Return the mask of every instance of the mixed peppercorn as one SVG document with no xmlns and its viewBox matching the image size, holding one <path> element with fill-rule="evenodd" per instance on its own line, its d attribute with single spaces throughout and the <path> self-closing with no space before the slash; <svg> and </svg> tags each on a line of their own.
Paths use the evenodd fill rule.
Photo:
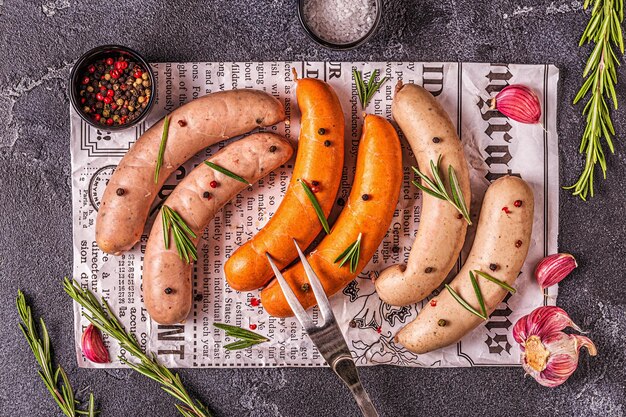
<svg viewBox="0 0 626 417">
<path fill-rule="evenodd" d="M 121 56 L 117 58 L 110 57 L 101 59 L 87 66 L 80 79 L 79 92 L 79 98 L 82 111 L 95 122 L 105 126 L 119 126 L 129 123 L 138 118 L 147 107 L 151 94 L 151 80 L 148 72 L 142 65 Z"/>
</svg>

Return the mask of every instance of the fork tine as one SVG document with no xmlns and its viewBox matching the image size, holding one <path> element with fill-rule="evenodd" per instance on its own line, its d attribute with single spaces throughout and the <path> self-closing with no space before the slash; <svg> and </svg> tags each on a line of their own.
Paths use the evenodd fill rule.
<svg viewBox="0 0 626 417">
<path fill-rule="evenodd" d="M 306 330 L 314 326 L 314 323 L 305 311 L 291 288 L 275 264 L 270 254 L 266 252 L 266 256 L 282 290 L 287 302 L 298 320 L 305 329 Z"/>
<path fill-rule="evenodd" d="M 321 313 L 324 320 L 335 319 L 328 299 L 321 283 L 314 270 L 313 270 L 306 257 L 301 250 L 296 240 L 293 239 L 295 245 L 302 264 L 318 304 Z"/>
</svg>

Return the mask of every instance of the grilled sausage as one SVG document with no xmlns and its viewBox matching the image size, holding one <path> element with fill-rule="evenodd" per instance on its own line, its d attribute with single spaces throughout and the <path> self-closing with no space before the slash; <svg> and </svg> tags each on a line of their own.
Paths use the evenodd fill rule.
<svg viewBox="0 0 626 417">
<path fill-rule="evenodd" d="M 419 226 L 416 238 L 411 249 L 407 265 L 395 265 L 384 270 L 374 282 L 380 299 L 392 305 L 405 305 L 417 302 L 425 298 L 442 283 L 454 265 L 464 243 L 468 223 L 449 202 L 437 198 L 426 193 L 422 193 L 423 200 Z M 442 177 L 447 178 L 448 166 L 452 166 L 456 172 L 466 205 L 469 209 L 471 198 L 469 175 L 462 144 L 457 135 L 453 125 L 445 111 L 431 94 L 423 88 L 413 84 L 406 84 L 397 91 L 392 104 L 392 114 L 405 136 L 416 157 L 420 171 L 432 178 L 430 167 L 431 160 L 436 164 L 440 154 Z"/>
<path fill-rule="evenodd" d="M 169 249 L 165 248 L 163 224 L 159 215 L 153 226 L 147 245 L 144 259 L 143 282 L 143 292 L 147 310 L 153 320 L 162 324 L 171 324 L 180 322 L 186 318 L 191 308 L 192 298 L 192 265 L 179 257 L 171 235 Z M 246 184 L 221 173 L 204 164 L 200 164 L 185 177 L 175 188 L 165 202 L 168 207 L 178 213 L 197 237 L 191 240 L 196 246 L 202 232 L 220 208 L 246 187 Z M 270 133 L 257 133 L 228 145 L 208 160 L 242 177 L 251 183 L 255 182 L 289 160 L 293 153 L 293 149 L 288 141 L 277 135 Z"/>
<path fill-rule="evenodd" d="M 105 252 L 117 255 L 132 248 L 140 239 L 152 204 L 166 179 L 181 165 L 194 155 L 203 149 L 222 140 L 243 134 L 255 128 L 269 126 L 279 122 L 285 118 L 284 108 L 277 99 L 262 91 L 246 89 L 220 92 L 207 95 L 178 108 L 169 115 L 170 122 L 163 162 L 156 183 L 154 177 L 164 125 L 164 120 L 159 121 L 141 136 L 119 163 L 105 190 L 98 212 L 96 223 L 96 240 L 100 248 Z"/>
<path fill-rule="evenodd" d="M 233 253 L 226 263 L 224 270 L 228 284 L 237 291 L 249 291 L 262 287 L 272 278 L 273 274 L 265 254 L 270 253 L 279 268 L 284 268 L 298 256 L 292 240 L 293 237 L 304 247 L 308 246 L 322 230 L 322 226 L 299 180 L 303 180 L 315 191 L 315 195 L 325 216 L 330 213 L 340 185 L 344 155 L 344 117 L 339 100 L 330 86 L 321 80 L 305 78 L 297 81 L 297 99 L 302 115 L 297 155 L 291 180 L 285 195 L 278 209 L 265 226 L 250 240 Z"/>
<path fill-rule="evenodd" d="M 469 275 L 470 271 L 481 271 L 512 286 L 516 279 L 523 265 L 529 249 L 533 222 L 534 202 L 532 190 L 526 182 L 517 177 L 505 176 L 493 182 L 486 192 L 483 202 L 474 243 L 467 260 L 461 270 L 450 284 L 453 290 L 475 309 L 480 312 L 479 304 Z M 402 329 L 396 336 L 396 341 L 415 353 L 426 353 L 453 344 L 481 324 L 483 320 L 470 312 L 454 299 L 448 290 L 444 289 L 441 294 L 423 308 L 414 321 Z M 487 313 L 491 314 L 498 305 L 505 298 L 507 291 L 497 284 L 475 274 L 476 279 L 482 293 Z"/>
<path fill-rule="evenodd" d="M 386 234 L 392 219 L 398 200 L 402 179 L 402 159 L 400 143 L 397 133 L 391 124 L 383 118 L 369 114 L 365 119 L 362 136 L 358 152 L 354 182 L 349 198 L 331 231 L 307 257 L 312 267 L 320 279 L 325 291 L 329 296 L 339 291 L 355 278 L 369 262 Z M 301 262 L 283 272 L 285 278 L 305 308 L 315 305 L 315 298 L 311 290 L 308 290 L 308 281 Z M 261 292 L 262 305 L 269 314 L 278 317 L 287 317 L 293 314 L 278 283 L 274 280 L 270 285 Z M 360 255 L 355 271 L 351 272 L 348 263 L 341 267 L 335 260 L 346 248 L 357 240 L 361 232 Z M 298 240 L 301 247 L 307 246 Z"/>
</svg>

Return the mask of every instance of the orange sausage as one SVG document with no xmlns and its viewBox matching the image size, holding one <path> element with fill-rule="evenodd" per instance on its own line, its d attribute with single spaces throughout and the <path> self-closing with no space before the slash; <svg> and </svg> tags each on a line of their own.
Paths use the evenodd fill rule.
<svg viewBox="0 0 626 417">
<path fill-rule="evenodd" d="M 150 208 L 166 179 L 181 165 L 204 148 L 231 137 L 238 136 L 259 127 L 270 126 L 284 120 L 285 116 L 283 105 L 280 101 L 263 91 L 248 89 L 217 92 L 206 95 L 174 110 L 169 116 L 170 122 L 163 163 L 156 183 L 154 179 L 155 171 L 164 125 L 164 119 L 160 120 L 141 136 L 119 163 L 105 190 L 96 220 L 96 241 L 102 251 L 116 255 L 131 248 L 139 241 L 149 214 Z"/>
<path fill-rule="evenodd" d="M 331 295 L 340 290 L 357 276 L 371 259 L 387 232 L 398 200 L 402 181 L 402 159 L 400 143 L 397 133 L 391 124 L 383 118 L 369 114 L 365 119 L 361 141 L 359 148 L 354 183 L 348 201 L 329 234 L 307 258 L 321 281 L 327 295 Z M 262 305 L 269 314 L 278 317 L 287 317 L 293 314 L 278 284 L 275 280 L 261 292 Z M 308 308 L 316 304 L 313 292 L 302 285 L 308 282 L 301 262 L 284 272 L 284 276 L 304 307 Z M 351 273 L 347 262 L 342 268 L 334 261 L 348 246 L 357 240 L 359 233 L 362 234 L 359 262 L 355 272 Z M 302 242 L 298 241 L 301 247 L 306 247 Z"/>
<path fill-rule="evenodd" d="M 339 101 L 335 93 L 327 83 L 316 79 L 305 78 L 297 81 L 297 99 L 302 116 L 297 155 L 291 181 L 284 197 L 277 211 L 259 233 L 233 253 L 224 266 L 226 280 L 231 287 L 239 291 L 248 291 L 260 288 L 272 278 L 273 274 L 265 254 L 270 253 L 279 268 L 284 268 L 298 256 L 292 240 L 294 237 L 305 249 L 323 229 L 312 204 L 298 180 L 302 179 L 311 186 L 315 183 L 318 190 L 315 195 L 325 215 L 330 213 L 340 185 L 344 156 L 344 115 Z"/>
</svg>

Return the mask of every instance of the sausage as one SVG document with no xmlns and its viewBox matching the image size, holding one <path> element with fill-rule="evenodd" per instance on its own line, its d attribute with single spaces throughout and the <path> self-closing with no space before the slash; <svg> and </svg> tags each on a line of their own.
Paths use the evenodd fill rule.
<svg viewBox="0 0 626 417">
<path fill-rule="evenodd" d="M 171 235 L 169 249 L 165 248 L 163 226 L 160 215 L 153 225 L 145 251 L 143 277 L 143 291 L 146 308 L 152 319 L 161 324 L 171 324 L 183 321 L 187 316 L 191 308 L 192 298 L 192 263 L 188 263 L 179 257 Z M 179 183 L 164 203 L 179 214 L 197 237 L 191 241 L 196 246 L 201 234 L 219 209 L 247 186 L 246 184 L 225 175 L 204 164 L 200 164 Z M 256 133 L 227 146 L 208 160 L 242 177 L 251 183 L 255 182 L 289 160 L 294 152 L 289 142 L 277 135 L 270 133 Z M 211 187 L 212 180 L 217 182 L 216 188 Z"/>
<path fill-rule="evenodd" d="M 318 276 L 328 297 L 340 290 L 357 276 L 369 262 L 386 234 L 390 224 L 398 201 L 402 179 L 402 159 L 400 142 L 396 131 L 388 121 L 378 116 L 366 115 L 362 136 L 358 152 L 354 182 L 347 202 L 330 232 L 307 257 L 312 267 Z M 293 315 L 278 282 L 275 280 L 261 292 L 261 302 L 267 312 L 275 317 L 285 317 Z M 284 272 L 284 276 L 305 309 L 314 305 L 316 301 L 312 291 L 307 289 L 308 280 L 300 262 Z M 348 246 L 357 240 L 359 233 L 362 234 L 359 260 L 355 271 L 351 272 L 347 263 L 342 267 L 334 261 Z M 306 246 L 298 241 L 301 247 Z"/>
<path fill-rule="evenodd" d="M 493 182 L 488 189 L 484 197 L 475 239 L 467 260 L 450 285 L 465 301 L 478 311 L 481 311 L 469 276 L 470 271 L 482 271 L 512 286 L 523 266 L 530 244 L 533 221 L 534 203 L 533 192 L 527 183 L 518 177 L 504 176 Z M 484 321 L 480 318 L 474 315 L 463 307 L 453 298 L 448 290 L 444 289 L 437 297 L 423 308 L 414 321 L 403 328 L 396 336 L 396 341 L 417 354 L 429 352 L 455 343 Z M 506 297 L 507 291 L 497 284 L 475 275 L 485 302 L 486 311 L 491 314 L 498 305 Z"/>
<path fill-rule="evenodd" d="M 426 193 L 421 193 L 423 199 L 418 232 L 411 249 L 407 265 L 395 265 L 383 270 L 375 281 L 376 290 L 380 298 L 385 302 L 392 305 L 405 305 L 415 303 L 425 298 L 441 284 L 453 267 L 462 248 L 467 230 L 468 223 L 449 202 L 437 198 Z M 435 164 L 441 154 L 441 173 L 449 191 L 448 166 L 454 167 L 468 210 L 471 202 L 471 194 L 468 167 L 465 158 L 462 144 L 448 115 L 434 97 L 422 87 L 412 84 L 406 84 L 397 91 L 392 104 L 392 114 L 407 139 L 410 146 L 415 155 L 420 171 L 432 179 L 430 164 L 432 160 Z"/>
<path fill-rule="evenodd" d="M 98 212 L 96 223 L 96 241 L 102 251 L 116 255 L 133 247 L 140 239 L 152 204 L 166 179 L 181 165 L 198 152 L 211 145 L 228 138 L 240 135 L 258 127 L 270 126 L 283 120 L 285 115 L 282 103 L 267 93 L 257 90 L 246 89 L 220 92 L 209 94 L 180 107 L 171 113 L 165 152 L 157 183 L 154 178 L 158 154 L 164 127 L 164 120 L 159 121 L 140 137 L 120 162 L 106 187 Z"/>
<path fill-rule="evenodd" d="M 297 99 L 301 114 L 301 124 L 297 155 L 291 180 L 283 200 L 275 213 L 264 227 L 251 239 L 234 252 L 225 264 L 224 270 L 227 282 L 234 289 L 240 291 L 249 291 L 262 287 L 272 278 L 273 274 L 265 254 L 270 253 L 279 268 L 284 268 L 298 256 L 292 240 L 293 237 L 304 247 L 308 246 L 323 228 L 311 202 L 298 180 L 303 180 L 310 186 L 316 188 L 315 195 L 325 216 L 329 215 L 340 185 L 344 156 L 344 115 L 339 101 L 334 91 L 327 83 L 316 79 L 305 78 L 297 81 Z"/>
</svg>

